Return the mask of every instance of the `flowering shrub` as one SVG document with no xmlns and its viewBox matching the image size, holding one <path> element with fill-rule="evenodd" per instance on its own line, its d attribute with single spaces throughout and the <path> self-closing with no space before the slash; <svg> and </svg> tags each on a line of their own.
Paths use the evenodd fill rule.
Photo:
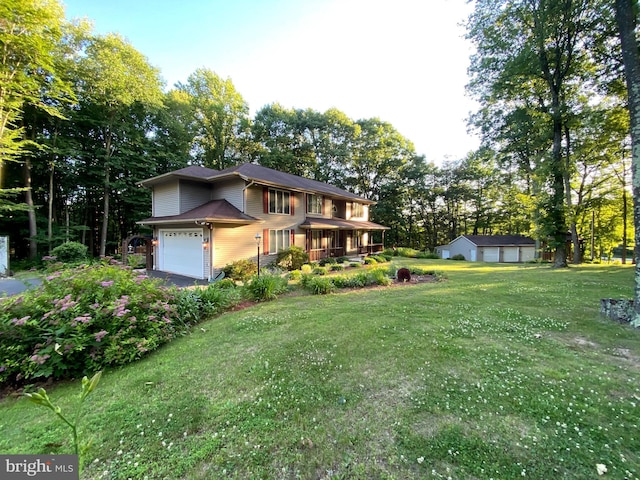
<svg viewBox="0 0 640 480">
<path fill-rule="evenodd" d="M 137 359 L 173 338 L 188 327 L 177 314 L 176 290 L 159 286 L 159 280 L 152 280 L 123 266 L 103 264 L 53 272 L 44 279 L 41 288 L 0 301 L 0 383 L 51 377 L 55 379 L 75 377 L 110 366 L 125 364 Z"/>
</svg>

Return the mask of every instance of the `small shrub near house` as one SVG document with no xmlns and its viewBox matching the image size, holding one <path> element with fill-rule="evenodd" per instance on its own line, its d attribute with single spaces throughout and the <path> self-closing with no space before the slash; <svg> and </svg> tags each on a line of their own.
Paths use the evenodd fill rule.
<svg viewBox="0 0 640 480">
<path fill-rule="evenodd" d="M 78 242 L 66 242 L 52 249 L 51 254 L 59 261 L 65 263 L 75 263 L 85 261 L 88 255 L 88 247 Z"/>
<path fill-rule="evenodd" d="M 450 257 L 451 260 L 460 261 L 465 261 L 466 259 L 464 255 L 462 254 L 457 254 Z"/>
<path fill-rule="evenodd" d="M 276 261 L 276 265 L 279 267 L 289 271 L 298 270 L 309 261 L 309 256 L 301 247 L 292 246 L 287 249 L 279 252 Z"/>
<path fill-rule="evenodd" d="M 378 262 L 372 256 L 368 256 L 363 259 L 363 263 L 366 265 L 376 265 Z"/>
<path fill-rule="evenodd" d="M 333 265 L 338 263 L 336 259 L 337 258 L 331 257 L 325 257 L 327 258 L 323 258 L 317 262 L 321 266 Z"/>
<path fill-rule="evenodd" d="M 242 259 L 244 260 L 239 260 L 227 265 L 222 269 L 226 277 L 231 279 L 235 281 L 239 281 L 244 282 L 253 276 L 257 274 L 257 265 L 256 263 L 246 259 Z"/>
<path fill-rule="evenodd" d="M 314 268 L 313 267 L 312 273 L 315 275 L 325 275 L 329 272 L 328 271 L 326 267 L 319 266 Z"/>
</svg>

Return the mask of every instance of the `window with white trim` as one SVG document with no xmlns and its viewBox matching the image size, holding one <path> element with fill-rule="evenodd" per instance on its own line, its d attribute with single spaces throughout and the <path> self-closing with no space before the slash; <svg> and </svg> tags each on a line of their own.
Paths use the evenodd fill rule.
<svg viewBox="0 0 640 480">
<path fill-rule="evenodd" d="M 273 189 L 269 189 L 269 213 L 280 214 L 290 214 L 290 192 L 279 190 Z"/>
<path fill-rule="evenodd" d="M 269 230 L 269 254 L 274 254 L 286 249 L 290 247 L 291 243 L 291 237 L 292 229 L 284 229 L 282 230 Z"/>
<path fill-rule="evenodd" d="M 323 208 L 322 210 L 323 199 L 323 195 L 307 194 L 307 213 L 316 214 L 322 214 Z"/>
</svg>

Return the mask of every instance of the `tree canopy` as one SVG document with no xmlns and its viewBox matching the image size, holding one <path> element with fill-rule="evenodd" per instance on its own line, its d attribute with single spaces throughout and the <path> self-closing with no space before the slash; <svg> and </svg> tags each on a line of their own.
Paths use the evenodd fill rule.
<svg viewBox="0 0 640 480">
<path fill-rule="evenodd" d="M 467 24 L 467 35 L 476 47 L 470 66 L 469 91 L 481 105 L 469 123 L 482 137 L 482 147 L 460 159 L 429 159 L 416 153 L 412 142 L 381 118 L 353 119 L 335 107 L 324 112 L 271 103 L 250 116 L 249 106 L 230 78 L 221 78 L 213 69 L 199 68 L 185 82 L 166 89 L 156 68 L 119 34 L 96 35 L 85 25 L 65 21 L 61 4 L 54 0 L 9 0 L 0 5 L 2 56 L 0 60 L 0 233 L 10 234 L 17 257 L 37 258 L 64 240 L 77 240 L 89 246 L 93 254 L 112 254 L 129 234 L 145 232 L 135 222 L 151 214 L 149 193 L 135 185 L 141 180 L 192 164 L 218 169 L 249 162 L 336 185 L 377 202 L 371 209 L 372 220 L 391 227 L 385 238 L 389 244 L 431 250 L 464 234 L 526 234 L 536 239 L 542 256 L 557 266 L 619 254 L 626 259 L 627 247 L 634 246 L 631 195 L 631 140 L 621 48 L 613 7 L 603 0 L 478 0 Z"/>
</svg>

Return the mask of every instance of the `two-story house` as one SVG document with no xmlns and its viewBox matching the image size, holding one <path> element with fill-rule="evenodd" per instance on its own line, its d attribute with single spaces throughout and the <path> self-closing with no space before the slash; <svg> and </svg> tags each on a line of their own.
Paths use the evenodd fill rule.
<svg viewBox="0 0 640 480">
<path fill-rule="evenodd" d="M 153 227 L 153 269 L 204 279 L 212 278 L 226 265 L 240 259 L 256 260 L 259 253 L 261 266 L 274 260 L 278 252 L 293 245 L 305 249 L 312 261 L 328 257 L 360 255 L 382 250 L 385 227 L 369 221 L 369 209 L 373 202 L 331 185 L 249 163 L 219 171 L 197 166 L 191 166 L 142 181 L 140 185 L 152 189 L 152 217 L 137 223 Z"/>
</svg>

